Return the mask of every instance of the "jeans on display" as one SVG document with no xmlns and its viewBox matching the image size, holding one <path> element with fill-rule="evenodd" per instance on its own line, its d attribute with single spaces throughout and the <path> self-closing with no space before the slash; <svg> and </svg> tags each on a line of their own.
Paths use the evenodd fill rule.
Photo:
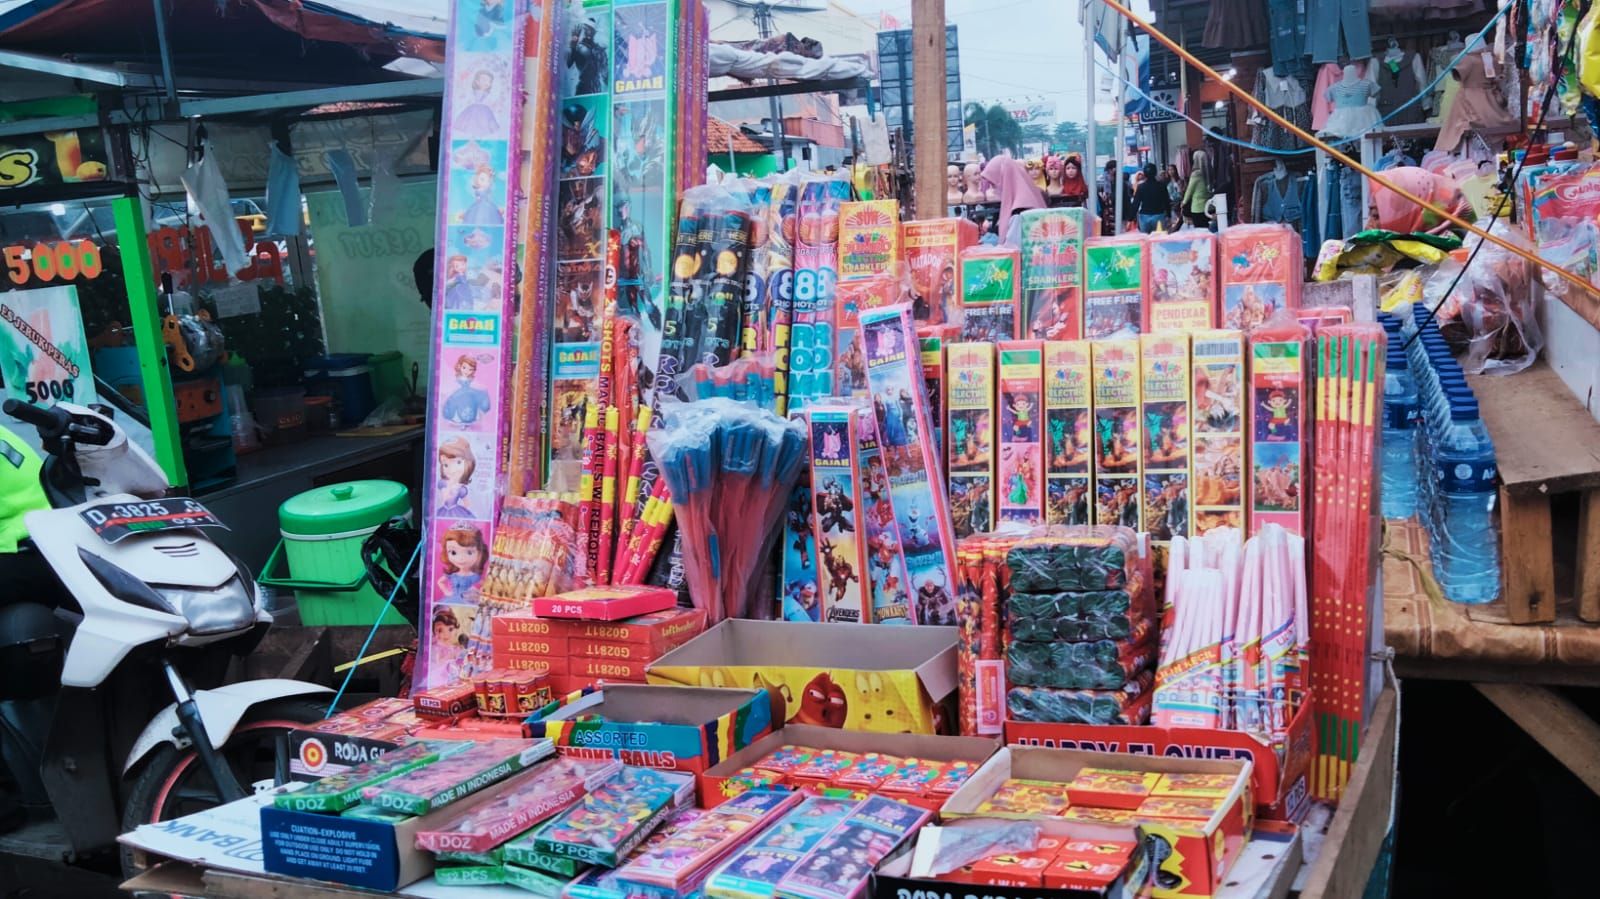
<svg viewBox="0 0 1600 899">
<path fill-rule="evenodd" d="M 1340 183 L 1340 198 L 1342 209 L 1343 229 L 1340 236 L 1346 239 L 1365 228 L 1366 218 L 1365 211 L 1362 207 L 1362 186 L 1363 176 L 1356 172 L 1347 168 L 1343 171 Z"/>
<path fill-rule="evenodd" d="M 1302 74 L 1304 69 L 1305 15 L 1307 3 L 1314 0 L 1267 0 L 1270 36 L 1270 48 L 1274 73 L 1280 77 Z"/>
<path fill-rule="evenodd" d="M 1326 213 L 1323 228 L 1325 239 L 1330 240 L 1342 239 L 1344 234 L 1342 216 L 1342 204 L 1340 198 L 1341 166 L 1335 163 L 1329 163 L 1324 170 L 1324 181 L 1327 193 Z"/>
<path fill-rule="evenodd" d="M 1137 215 L 1139 231 L 1146 234 L 1154 233 L 1158 226 L 1167 221 L 1167 216 L 1160 214 L 1147 214 L 1141 213 Z"/>
<path fill-rule="evenodd" d="M 1314 63 L 1320 64 L 1339 61 L 1341 57 L 1364 59 L 1371 56 L 1372 41 L 1368 19 L 1368 0 L 1307 0 L 1310 9 L 1307 18 L 1307 49 Z"/>
</svg>

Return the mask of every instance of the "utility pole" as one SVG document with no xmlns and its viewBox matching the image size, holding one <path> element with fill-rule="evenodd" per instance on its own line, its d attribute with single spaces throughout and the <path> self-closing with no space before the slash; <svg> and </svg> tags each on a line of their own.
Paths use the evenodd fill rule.
<svg viewBox="0 0 1600 899">
<path fill-rule="evenodd" d="M 944 173 L 948 163 L 946 83 L 946 25 L 944 0 L 912 0 L 913 123 L 914 137 L 915 217 L 932 218 L 943 214 L 945 199 Z"/>
</svg>

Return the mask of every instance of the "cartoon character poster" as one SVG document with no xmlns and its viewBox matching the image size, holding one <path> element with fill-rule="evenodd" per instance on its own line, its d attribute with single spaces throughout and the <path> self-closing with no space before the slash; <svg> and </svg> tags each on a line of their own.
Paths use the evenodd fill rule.
<svg viewBox="0 0 1600 899">
<path fill-rule="evenodd" d="M 558 197 L 557 253 L 562 260 L 597 259 L 604 256 L 603 210 L 606 196 L 605 178 L 590 178 L 560 182 Z"/>
<path fill-rule="evenodd" d="M 562 179 L 597 177 L 607 175 L 609 106 L 604 97 L 591 96 L 571 99 L 563 104 L 560 115 L 561 143 L 560 147 L 559 174 Z"/>
<path fill-rule="evenodd" d="M 1224 289 L 1223 320 L 1224 327 L 1243 331 L 1248 333 L 1261 326 L 1279 310 L 1286 308 L 1286 293 L 1283 285 L 1266 283 L 1228 284 Z"/>
<path fill-rule="evenodd" d="M 668 31 L 668 5 L 664 3 L 648 3 L 639 5 L 618 5 L 613 12 L 613 95 L 620 96 L 635 93 L 667 90 L 666 74 Z"/>
<path fill-rule="evenodd" d="M 526 64 L 523 37 L 538 30 L 520 27 L 512 0 L 465 0 L 452 6 L 446 69 L 437 244 L 441 249 L 435 287 L 436 345 L 432 354 L 430 420 L 423 508 L 428 539 L 423 562 L 424 608 L 423 648 L 417 682 L 425 687 L 451 682 L 489 663 L 466 644 L 474 633 L 487 633 L 488 621 L 479 587 L 488 558 L 497 510 L 496 484 L 507 474 L 500 447 L 511 426 L 505 401 L 510 384 L 504 369 L 513 303 L 511 269 L 515 240 L 510 230 L 516 186 L 508 176 L 519 151 L 521 105 L 517 90 Z"/>
<path fill-rule="evenodd" d="M 591 0 L 572 0 L 568 4 L 566 18 L 568 33 L 562 56 L 562 97 L 572 97 L 608 93 L 610 88 L 611 56 L 610 48 L 612 36 L 610 3 Z"/>
<path fill-rule="evenodd" d="M 1249 526 L 1253 532 L 1274 521 L 1295 534 L 1305 534 L 1306 516 L 1299 497 L 1305 446 L 1303 440 L 1306 413 L 1303 394 L 1305 382 L 1304 351 L 1309 332 L 1301 326 L 1298 336 L 1280 340 L 1253 340 L 1250 347 L 1252 358 L 1249 415 L 1251 477 Z"/>
<path fill-rule="evenodd" d="M 558 263 L 556 285 L 554 325 L 558 343 L 565 344 L 598 342 L 600 338 L 599 325 L 602 311 L 605 271 L 600 259 Z"/>
<path fill-rule="evenodd" d="M 1258 444 L 1255 448 L 1253 462 L 1254 481 L 1253 486 L 1254 507 L 1259 512 L 1297 512 L 1300 508 L 1301 457 L 1299 444 L 1295 443 Z"/>
<path fill-rule="evenodd" d="M 995 344 L 962 341 L 950 346 L 946 354 L 946 375 L 948 434 L 946 457 L 953 529 L 958 539 L 974 534 L 992 531 L 995 525 L 995 460 L 994 447 L 996 400 Z"/>
<path fill-rule="evenodd" d="M 782 580 L 781 615 L 785 621 L 817 622 L 822 620 L 822 608 L 812 515 L 812 495 L 808 477 L 803 475 L 791 493 L 784 515 L 784 529 L 780 537 L 782 549 Z"/>
<path fill-rule="evenodd" d="M 1245 523 L 1244 483 L 1246 450 L 1245 343 L 1240 331 L 1202 331 L 1193 335 L 1192 364 L 1192 432 L 1193 438 L 1191 500 L 1194 511 L 1192 533 L 1199 536 L 1213 528 L 1223 526 L 1243 528 Z"/>
<path fill-rule="evenodd" d="M 882 459 L 872 416 L 860 415 L 857 419 L 861 499 L 858 534 L 864 541 L 871 623 L 906 624 L 915 623 L 910 596 L 911 583 L 895 520 L 890 480 Z"/>
<path fill-rule="evenodd" d="M 1146 312 L 1146 332 L 1151 333 L 1204 330 L 1214 327 L 1217 303 L 1216 236 L 1192 230 L 1150 237 L 1148 245 L 1148 275 L 1150 300 Z"/>
<path fill-rule="evenodd" d="M 1048 524 L 1088 524 L 1091 464 L 1093 456 L 1093 417 L 1091 411 L 1091 364 L 1089 344 L 1083 341 L 1053 342 L 1044 344 L 1046 506 L 1045 515 Z"/>
<path fill-rule="evenodd" d="M 865 570 L 859 517 L 861 502 L 855 465 L 855 448 L 857 444 L 856 411 L 850 407 L 822 405 L 807 410 L 807 420 L 811 441 L 812 512 L 823 594 L 824 622 L 861 623 L 868 612 L 863 603 Z"/>
<path fill-rule="evenodd" d="M 1095 524 L 1125 526 L 1139 531 L 1143 523 L 1140 511 L 1142 486 L 1140 475 L 1142 452 L 1140 352 L 1138 340 L 1108 340 L 1091 343 L 1094 460 L 1092 469 L 1096 509 Z"/>
<path fill-rule="evenodd" d="M 1037 343 L 1013 344 L 1000 344 L 998 355 L 1000 414 L 998 473 L 1000 493 L 998 505 L 1000 522 L 1038 523 L 1042 520 L 1044 503 L 1044 473 L 1042 429 L 1043 409 L 1043 366 L 1041 345 Z"/>
</svg>

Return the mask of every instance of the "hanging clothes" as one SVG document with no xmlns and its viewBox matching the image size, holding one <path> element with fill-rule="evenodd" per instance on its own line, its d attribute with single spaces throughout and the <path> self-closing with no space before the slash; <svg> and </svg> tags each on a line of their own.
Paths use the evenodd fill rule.
<svg viewBox="0 0 1600 899">
<path fill-rule="evenodd" d="M 1342 79 L 1342 67 L 1337 63 L 1326 63 L 1319 68 L 1310 101 L 1312 130 L 1317 133 L 1323 130 L 1333 110 L 1333 104 L 1328 90 Z"/>
<path fill-rule="evenodd" d="M 1412 102 L 1427 82 L 1426 69 L 1419 53 L 1402 52 L 1391 59 L 1387 54 L 1376 59 L 1370 75 L 1378 85 L 1378 109 L 1387 125 L 1414 124 L 1423 122 L 1426 114 L 1423 101 Z"/>
<path fill-rule="evenodd" d="M 1257 179 L 1253 190 L 1252 211 L 1252 221 L 1262 223 L 1280 223 L 1289 224 L 1299 230 L 1305 217 L 1305 209 L 1300 178 L 1286 173 L 1281 178 L 1272 172 Z"/>
<path fill-rule="evenodd" d="M 1486 7 L 1483 0 L 1370 0 L 1370 15 L 1376 19 L 1411 22 L 1430 21 L 1442 22 L 1470 17 L 1485 11 Z"/>
<path fill-rule="evenodd" d="M 1202 46 L 1211 49 L 1224 49 L 1238 51 L 1253 50 L 1269 43 L 1268 17 L 1263 0 L 1230 0 L 1230 2 L 1215 2 L 1211 4 L 1202 39 Z"/>
<path fill-rule="evenodd" d="M 1327 240 L 1343 239 L 1343 226 L 1341 194 L 1341 175 L 1343 168 L 1340 164 L 1331 161 L 1326 164 L 1323 173 L 1323 182 L 1326 193 L 1324 224 L 1323 230 Z"/>
<path fill-rule="evenodd" d="M 1333 85 L 1328 92 L 1334 108 L 1323 129 L 1328 133 L 1342 137 L 1354 137 L 1365 133 L 1380 124 L 1380 116 L 1375 105 L 1370 102 L 1378 94 L 1378 87 L 1373 81 L 1357 78 L 1353 80 L 1341 80 Z"/>
<path fill-rule="evenodd" d="M 1435 47 L 1430 53 L 1428 78 L 1430 82 L 1439 79 L 1433 88 L 1432 113 L 1428 121 L 1438 123 L 1444 120 L 1459 88 L 1459 80 L 1447 74 L 1455 57 L 1461 53 L 1464 44 L 1457 42 Z"/>
<path fill-rule="evenodd" d="M 1263 69 L 1257 73 L 1254 96 L 1277 113 L 1300 128 L 1306 128 L 1310 123 L 1308 99 L 1298 79 L 1294 77 L 1280 77 L 1270 69 Z M 1300 144 L 1299 139 L 1287 129 L 1263 116 L 1256 115 L 1251 118 L 1253 142 L 1271 149 L 1297 149 Z"/>
<path fill-rule="evenodd" d="M 1269 41 L 1274 73 L 1279 76 L 1297 76 L 1305 72 L 1305 21 L 1303 0 L 1267 0 L 1270 33 Z"/>
<path fill-rule="evenodd" d="M 1517 117 L 1509 111 L 1497 87 L 1490 79 L 1485 69 L 1481 53 L 1468 53 L 1455 68 L 1455 74 L 1460 80 L 1459 90 L 1441 126 L 1435 149 L 1449 152 L 1455 149 L 1469 130 L 1497 130 L 1514 128 L 1517 124 Z"/>
<path fill-rule="evenodd" d="M 1368 19 L 1368 0 L 1308 0 L 1307 27 L 1307 49 L 1314 63 L 1336 62 L 1341 58 L 1364 58 L 1370 54 L 1372 41 Z M 1213 15 L 1217 7 L 1232 5 L 1227 3 L 1212 3 Z"/>
<path fill-rule="evenodd" d="M 1300 179 L 1302 214 L 1301 229 L 1303 258 L 1310 260 L 1317 258 L 1321 243 L 1319 228 L 1317 179 L 1313 176 L 1304 177 Z"/>
<path fill-rule="evenodd" d="M 1418 165 L 1417 161 L 1407 154 L 1403 147 L 1396 146 L 1386 151 L 1377 161 L 1372 168 L 1377 171 L 1382 171 L 1392 168 Z"/>
</svg>

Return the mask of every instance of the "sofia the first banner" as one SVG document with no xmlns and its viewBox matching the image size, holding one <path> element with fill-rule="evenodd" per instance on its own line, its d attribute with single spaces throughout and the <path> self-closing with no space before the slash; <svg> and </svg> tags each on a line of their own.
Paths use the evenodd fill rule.
<svg viewBox="0 0 1600 899">
<path fill-rule="evenodd" d="M 505 470 L 500 447 L 509 429 L 510 359 L 508 348 L 515 322 L 513 253 L 516 242 L 517 184 L 525 33 L 539 28 L 543 0 L 462 0 L 454 4 L 448 40 L 443 142 L 440 152 L 434 336 L 424 514 L 422 651 L 416 680 L 425 687 L 453 681 L 472 668 L 467 646 L 482 614 L 477 589 L 485 568 Z"/>
</svg>

